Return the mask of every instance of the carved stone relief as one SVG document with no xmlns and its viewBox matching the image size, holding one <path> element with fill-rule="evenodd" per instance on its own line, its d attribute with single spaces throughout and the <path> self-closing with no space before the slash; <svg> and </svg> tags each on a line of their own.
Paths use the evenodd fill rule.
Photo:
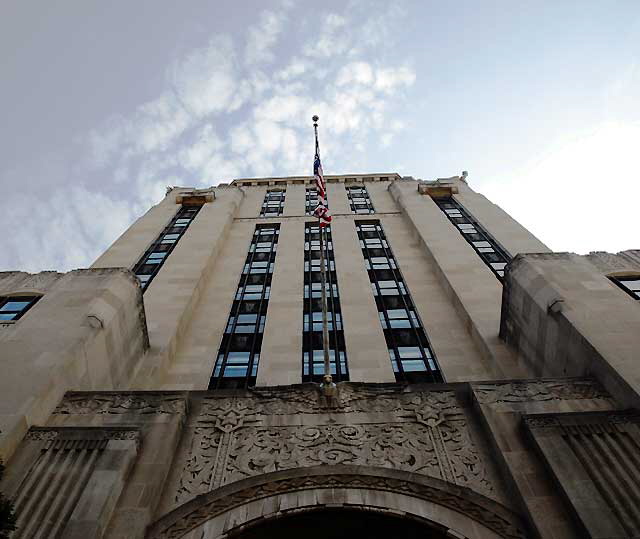
<svg viewBox="0 0 640 539">
<path fill-rule="evenodd" d="M 184 396 L 164 393 L 148 393 L 144 394 L 136 393 L 95 393 L 74 392 L 66 394 L 63 400 L 55 410 L 53 414 L 124 414 L 128 413 L 143 414 L 179 414 L 185 412 L 186 403 Z"/>
<path fill-rule="evenodd" d="M 611 397 L 596 381 L 585 379 L 567 379 L 555 381 L 529 381 L 502 383 L 478 384 L 472 383 L 473 390 L 479 403 L 484 404 L 525 402 L 530 401 L 575 400 L 588 399 L 599 399 L 613 402 Z"/>
<path fill-rule="evenodd" d="M 636 265 L 633 261 L 628 259 L 621 254 L 615 254 L 601 251 L 592 252 L 585 257 L 600 270 L 604 272 L 608 272 L 614 270 L 622 270 L 627 269 L 629 270 L 638 269 Z"/>
<path fill-rule="evenodd" d="M 0 276 L 0 291 L 3 293 L 14 292 L 17 290 L 37 290 L 44 292 L 47 290 L 61 278 L 66 274 L 53 271 L 44 271 L 36 274 L 31 274 L 24 272 L 3 272 Z"/>
<path fill-rule="evenodd" d="M 605 525 L 610 537 L 640 537 L 640 491 L 637 486 L 640 481 L 640 463 L 637 457 L 639 453 L 640 417 L 636 412 L 615 411 L 611 412 L 575 412 L 551 414 L 535 414 L 524 416 L 523 421 L 544 461 L 584 526 L 591 536 L 604 536 L 600 532 Z M 581 481 L 574 480 L 579 472 Z M 597 520 L 592 518 L 594 514 L 598 515 Z"/>
<path fill-rule="evenodd" d="M 202 401 L 200 412 L 193 425 L 191 442 L 183 458 L 182 472 L 176 486 L 174 502 L 181 503 L 197 495 L 242 479 L 275 471 L 324 465 L 346 464 L 382 467 L 432 476 L 491 496 L 494 488 L 467 428 L 466 419 L 454 393 L 450 391 L 406 391 L 397 387 L 377 387 L 343 384 L 335 408 L 327 409 L 319 405 L 317 389 L 312 386 L 308 387 L 252 391 L 254 397 L 207 397 Z M 310 414 L 303 422 L 300 414 Z"/>
<path fill-rule="evenodd" d="M 312 468 L 308 474 L 301 474 L 299 470 L 290 477 L 275 479 L 219 495 L 214 491 L 172 513 L 168 514 L 150 527 L 148 534 L 149 539 L 178 539 L 204 522 L 233 508 L 259 499 L 298 491 L 320 489 L 360 489 L 383 491 L 406 494 L 415 498 L 434 502 L 464 514 L 496 532 L 499 536 L 508 539 L 522 539 L 526 537 L 521 524 L 514 515 L 497 503 L 472 493 L 456 490 L 452 486 L 427 477 L 415 480 L 407 480 L 409 476 L 400 476 L 401 472 L 390 472 L 390 477 L 371 475 L 370 471 L 360 474 L 345 474 L 341 466 L 318 472 L 318 468 Z"/>
</svg>

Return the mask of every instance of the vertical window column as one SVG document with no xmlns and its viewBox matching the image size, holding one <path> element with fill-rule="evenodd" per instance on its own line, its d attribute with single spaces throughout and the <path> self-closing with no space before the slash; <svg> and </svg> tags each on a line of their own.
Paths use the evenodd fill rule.
<svg viewBox="0 0 640 539">
<path fill-rule="evenodd" d="M 318 223 L 305 223 L 305 264 L 304 268 L 303 349 L 302 382 L 320 382 L 324 373 L 323 333 L 322 321 L 321 278 L 319 228 Z M 335 382 L 349 380 L 344 336 L 331 233 L 331 227 L 326 227 L 325 262 L 326 280 L 327 317 L 329 336 L 329 352 L 331 373 Z"/>
<path fill-rule="evenodd" d="M 356 186 L 345 186 L 350 204 L 351 212 L 358 214 L 367 214 L 376 213 L 370 199 L 367 189 L 364 185 L 358 185 Z"/>
<path fill-rule="evenodd" d="M 443 378 L 433 353 L 424 328 L 418 316 L 409 291 L 402 276 L 379 221 L 355 221 L 356 227 L 361 247 L 379 314 L 396 380 L 412 383 L 432 382 L 437 383 L 443 382 Z"/>
<path fill-rule="evenodd" d="M 174 248 L 202 207 L 201 205 L 183 205 L 163 231 L 134 267 L 133 270 L 140 282 L 144 292 Z"/>
<path fill-rule="evenodd" d="M 260 214 L 261 217 L 273 217 L 282 215 L 284 206 L 286 191 L 282 189 L 268 191 L 265 195 Z"/>
<path fill-rule="evenodd" d="M 314 215 L 314 211 L 318 205 L 318 192 L 316 188 L 306 188 L 305 195 L 305 211 L 306 215 Z M 325 195 L 325 206 L 329 208 L 328 199 Z"/>
<path fill-rule="evenodd" d="M 445 198 L 433 198 L 434 201 L 456 227 L 465 239 L 474 249 L 480 257 L 496 276 L 499 280 L 503 280 L 505 271 L 505 267 L 512 257 L 489 235 L 453 197 Z"/>
<path fill-rule="evenodd" d="M 279 233 L 279 224 L 256 226 L 222 341 L 219 349 L 214 371 L 209 384 L 209 389 L 224 388 L 241 388 L 255 385 L 267 311 Z"/>
</svg>

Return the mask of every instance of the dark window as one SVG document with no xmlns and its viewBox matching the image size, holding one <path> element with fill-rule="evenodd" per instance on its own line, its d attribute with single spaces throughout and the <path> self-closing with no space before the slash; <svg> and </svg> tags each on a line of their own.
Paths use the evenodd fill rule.
<svg viewBox="0 0 640 539">
<path fill-rule="evenodd" d="M 0 322 L 7 321 L 18 320 L 39 300 L 41 296 L 14 296 L 12 297 L 0 297 Z"/>
<path fill-rule="evenodd" d="M 396 380 L 412 383 L 432 382 L 437 383 L 443 382 L 443 378 L 422 324 L 418 316 L 409 291 L 402 276 L 379 221 L 356 221 L 356 228 L 379 314 Z"/>
<path fill-rule="evenodd" d="M 322 306 L 321 295 L 322 291 L 320 257 L 320 230 L 317 223 L 305 223 L 305 256 L 303 323 L 303 349 L 302 382 L 320 382 L 324 373 L 324 362 L 322 328 Z M 330 365 L 334 382 L 348 380 L 348 369 L 339 295 L 330 227 L 325 227 L 325 248 L 326 290 Z"/>
<path fill-rule="evenodd" d="M 186 205 L 181 207 L 174 217 L 134 267 L 133 270 L 140 282 L 144 293 L 150 283 L 157 274 L 164 262 L 168 257 L 183 234 L 201 209 L 201 205 Z"/>
<path fill-rule="evenodd" d="M 209 389 L 224 388 L 243 388 L 255 385 L 270 293 L 272 275 L 274 268 L 279 232 L 279 225 L 256 225 L 256 227 L 234 299 L 228 321 L 217 356 L 213 374 L 210 380 Z"/>
<path fill-rule="evenodd" d="M 631 276 L 610 277 L 611 282 L 612 281 L 635 299 L 637 300 L 640 299 L 640 275 L 635 275 Z"/>
<path fill-rule="evenodd" d="M 286 191 L 281 189 L 268 191 L 265 195 L 260 214 L 261 217 L 273 217 L 281 215 L 283 213 Z"/>
<path fill-rule="evenodd" d="M 493 239 L 453 197 L 445 198 L 433 198 L 434 201 L 445 214 L 475 251 L 496 276 L 499 280 L 503 280 L 505 271 L 505 267 L 511 258 L 507 251 L 500 246 L 497 241 Z"/>
<path fill-rule="evenodd" d="M 314 211 L 318 205 L 318 192 L 316 188 L 306 188 L 305 197 L 305 211 L 306 215 L 314 215 Z M 328 200 L 325 193 L 325 205 L 327 208 L 329 207 Z"/>
<path fill-rule="evenodd" d="M 345 186 L 350 204 L 351 212 L 358 214 L 370 214 L 375 212 L 366 188 L 363 184 L 356 186 Z"/>
</svg>

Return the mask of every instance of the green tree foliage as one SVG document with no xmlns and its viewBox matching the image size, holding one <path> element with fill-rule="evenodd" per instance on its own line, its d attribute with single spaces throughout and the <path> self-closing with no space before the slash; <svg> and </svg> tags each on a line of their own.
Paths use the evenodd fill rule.
<svg viewBox="0 0 640 539">
<path fill-rule="evenodd" d="M 15 530 L 15 524 L 16 520 L 14 515 L 12 503 L 0 493 L 0 539 L 8 539 L 12 531 Z M 0 461 L 0 479 L 1 479 L 4 471 L 4 467 Z"/>
</svg>

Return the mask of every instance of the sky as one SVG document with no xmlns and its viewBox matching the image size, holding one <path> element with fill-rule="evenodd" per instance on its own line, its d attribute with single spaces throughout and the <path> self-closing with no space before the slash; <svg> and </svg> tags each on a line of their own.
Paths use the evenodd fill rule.
<svg viewBox="0 0 640 539">
<path fill-rule="evenodd" d="M 59 2 L 4 0 L 0 7 L 0 207 L 4 228 L 0 248 L 0 270 L 65 271 L 90 265 L 134 220 L 163 198 L 167 186 L 209 186 L 239 178 L 312 174 L 313 146 L 312 114 L 319 114 L 324 174 L 394 172 L 427 180 L 469 172 L 468 183 L 504 209 L 554 250 L 584 253 L 640 248 L 638 213 L 640 197 L 640 7 L 638 0 L 622 1 L 430 1 L 190 0 L 186 2 L 163 0 L 66 0 Z"/>
</svg>

